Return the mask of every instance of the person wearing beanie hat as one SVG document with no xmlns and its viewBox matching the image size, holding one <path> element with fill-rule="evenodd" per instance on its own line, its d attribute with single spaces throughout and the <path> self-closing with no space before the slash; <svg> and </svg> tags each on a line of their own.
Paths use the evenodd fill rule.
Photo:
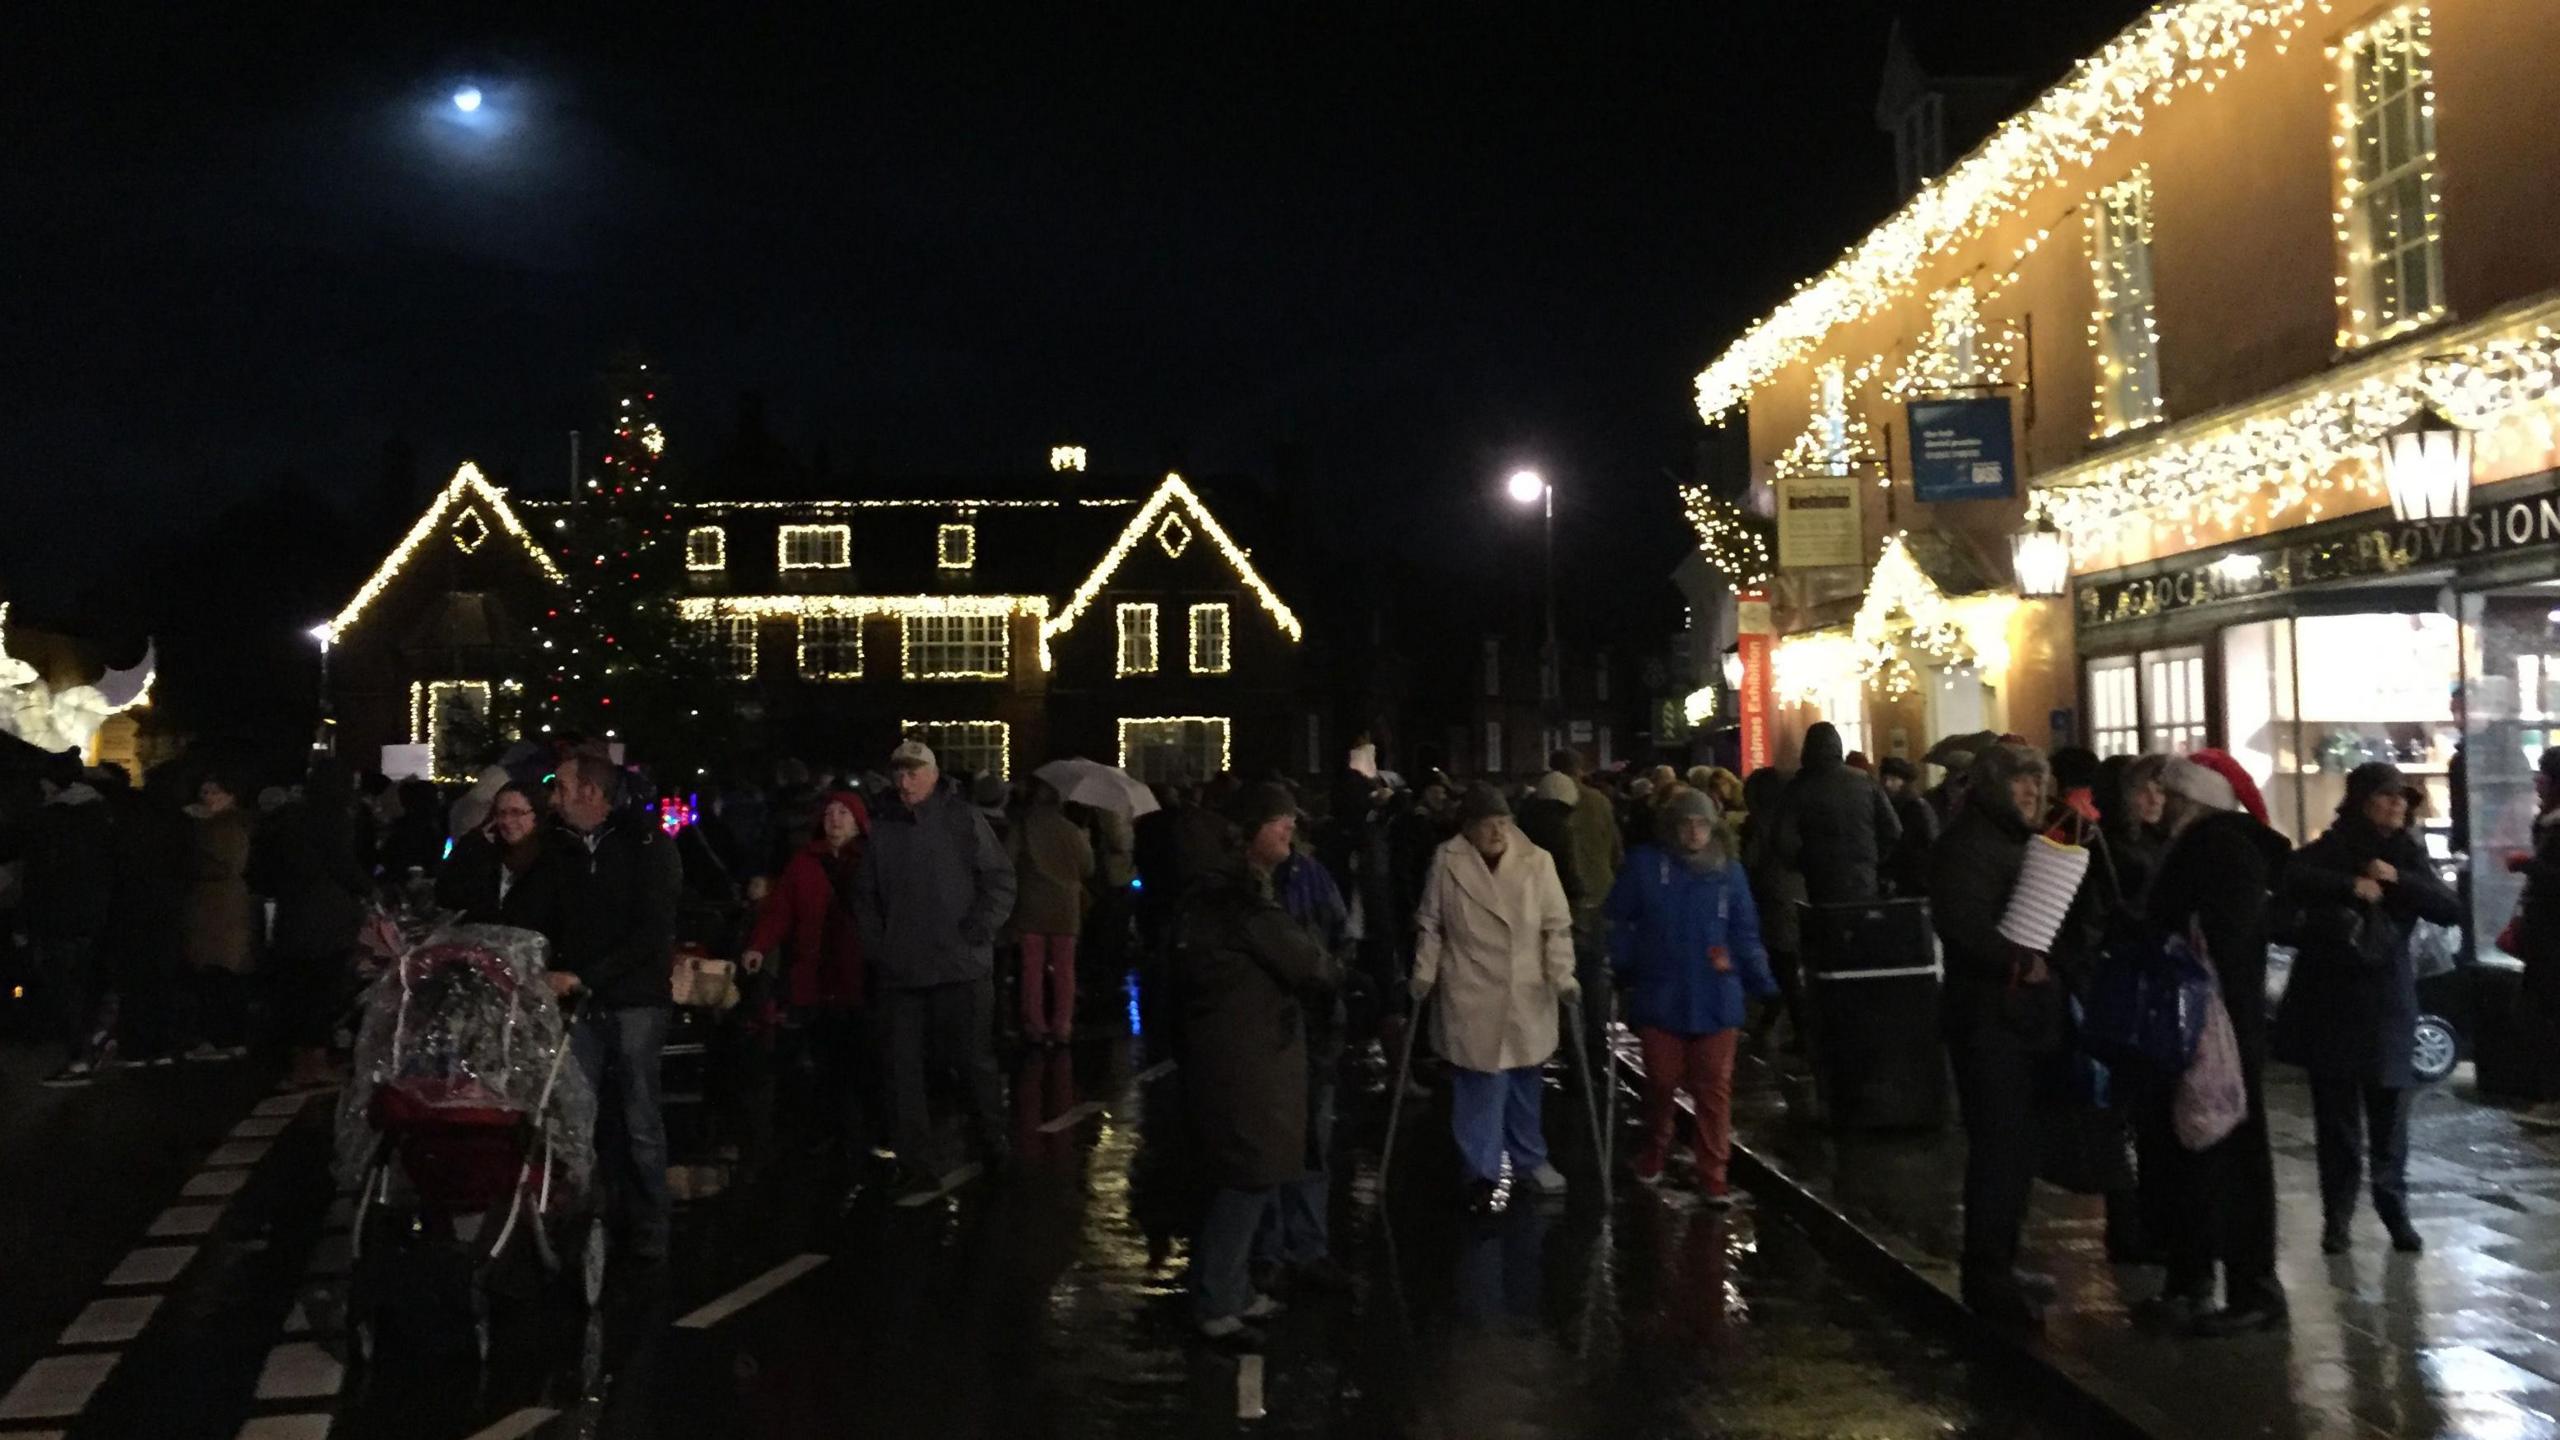
<svg viewBox="0 0 2560 1440">
<path fill-rule="evenodd" d="M 1418 931 L 1412 992 L 1417 1002 L 1431 1000 L 1439 1051 L 1452 1066 L 1452 1120 L 1472 1207 L 1486 1210 L 1493 1201 L 1506 1152 L 1522 1182 L 1544 1196 L 1561 1195 L 1566 1180 L 1549 1162 L 1543 1134 L 1541 1068 L 1559 1047 L 1558 1005 L 1579 1001 L 1571 936 L 1571 911 L 1551 855 L 1518 835 L 1500 791 L 1480 783 L 1469 787 L 1458 808 L 1462 832 L 1435 850 L 1416 917 Z"/>
<path fill-rule="evenodd" d="M 1017 904 L 1011 923 L 1020 945 L 1019 996 L 1022 1036 L 1026 1044 L 1064 1046 L 1072 1042 L 1076 993 L 1076 958 L 1087 898 L 1096 867 L 1094 850 L 1085 830 L 1067 816 L 1057 789 L 1044 781 L 1034 781 L 1033 801 L 1008 837 L 1017 877 Z"/>
<path fill-rule="evenodd" d="M 2439 878 L 2408 823 L 2415 788 L 2394 765 L 2370 761 L 2349 772 L 2336 820 L 2324 834 L 2297 853 L 2284 878 L 2288 898 L 2301 908 L 2297 958 L 2277 1024 L 2276 1054 L 2310 1072 L 2324 1219 L 2322 1249 L 2331 1255 L 2349 1248 L 2356 1193 L 2371 1139 L 2371 1198 L 2398 1251 L 2417 1251 L 2423 1244 L 2408 1215 L 2405 1172 L 2410 1090 L 2415 1087 L 2416 974 L 2407 936 L 2418 919 L 2452 927 L 2462 920 L 2460 900 Z"/>
<path fill-rule="evenodd" d="M 1805 733 L 1800 771 L 1788 784 L 1775 819 L 1776 858 L 1802 876 L 1809 900 L 1816 904 L 1867 902 L 1878 898 L 1880 866 L 1899 839 L 1901 827 L 1885 794 L 1871 776 L 1846 764 L 1842 737 L 1830 722 L 1815 722 Z"/>
<path fill-rule="evenodd" d="M 1185 1113 L 1201 1180 L 1212 1190 L 1195 1228 L 1188 1284 L 1195 1324 L 1204 1338 L 1233 1349 L 1259 1349 L 1262 1337 L 1254 1322 L 1278 1311 L 1276 1301 L 1255 1292 L 1250 1265 L 1256 1238 L 1275 1216 L 1282 1190 L 1308 1173 L 1309 1061 L 1303 996 L 1335 989 L 1340 978 L 1324 946 L 1280 902 L 1274 876 L 1293 857 L 1297 806 L 1286 788 L 1265 784 L 1246 787 L 1227 807 L 1240 833 L 1240 847 L 1225 866 L 1196 880 L 1183 897 L 1176 928 L 1182 1015 L 1179 1031 Z"/>
<path fill-rule="evenodd" d="M 992 1052 L 993 945 L 1016 903 L 1015 867 L 983 815 L 961 798 L 944 792 L 933 753 L 919 741 L 906 740 L 890 754 L 892 789 L 875 819 L 852 885 L 861 955 L 876 1003 L 884 1010 L 890 1065 L 888 1091 L 901 1170 L 900 1189 L 909 1194 L 938 1192 L 942 1171 L 929 1104 L 928 1076 L 958 1074 L 965 1083 L 970 1113 L 988 1172 L 1001 1173 L 1012 1159 L 1000 1083 Z"/>
<path fill-rule="evenodd" d="M 1648 1186 L 1660 1181 L 1676 1122 L 1675 1097 L 1685 1088 L 1695 1103 L 1699 1142 L 1696 1148 L 1697 1184 L 1708 1205 L 1730 1205 L 1731 1085 L 1737 1038 L 1751 999 L 1780 993 L 1760 933 L 1748 877 L 1722 841 L 1719 808 L 1703 790 L 1685 789 L 1665 807 L 1663 838 L 1631 853 L 1606 901 L 1613 974 L 1644 1052 L 1646 1139 L 1634 1160 L 1635 1176 Z"/>
<path fill-rule="evenodd" d="M 2137 897 L 2152 934 L 2199 934 L 2212 965 L 2238 1052 L 2249 1113 L 2231 1133 L 2202 1152 L 2188 1150 L 2177 1138 L 2174 1121 L 2176 1077 L 2124 1071 L 2136 1138 L 2143 1227 L 2166 1261 L 2166 1284 L 2143 1311 L 2147 1323 L 2209 1335 L 2239 1333 L 2283 1324 L 2288 1306 L 2276 1272 L 2276 1190 L 2263 1092 L 2270 1041 L 2264 998 L 2273 888 L 2284 872 L 2290 844 L 2247 811 L 2224 772 L 2180 756 L 2142 756 L 2125 769 L 2126 844 L 2110 844 L 2127 895 Z M 2221 1306 L 2215 1304 L 2217 1264 L 2220 1270 Z"/>
<path fill-rule="evenodd" d="M 865 977 L 857 919 L 848 901 L 873 821 L 859 793 L 839 788 L 822 796 L 816 830 L 791 857 L 760 905 L 739 968 L 754 977 L 776 963 L 775 989 L 794 1022 L 783 1031 L 793 1044 L 806 1046 L 812 1065 L 804 1067 L 785 1057 L 784 1074 L 811 1074 L 817 1091 L 801 1108 L 840 1148 L 839 1163 L 848 1166 L 870 1148 L 859 1017 L 865 1001 Z"/>
</svg>

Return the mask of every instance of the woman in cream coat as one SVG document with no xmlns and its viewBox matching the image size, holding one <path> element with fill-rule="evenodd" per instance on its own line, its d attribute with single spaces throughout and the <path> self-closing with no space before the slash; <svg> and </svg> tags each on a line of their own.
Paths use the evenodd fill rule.
<svg viewBox="0 0 2560 1440">
<path fill-rule="evenodd" d="M 1489 1204 L 1507 1150 L 1516 1173 L 1539 1194 L 1560 1194 L 1566 1180 L 1548 1161 L 1542 1130 L 1541 1068 L 1558 1047 L 1558 1003 L 1577 1000 L 1570 912 L 1552 857 L 1518 834 L 1500 792 L 1480 783 L 1468 789 L 1460 807 L 1461 834 L 1436 850 L 1417 915 L 1418 939 L 1412 986 L 1418 1000 L 1435 993 L 1439 1052 L 1452 1064 L 1453 1126 L 1469 1184 L 1470 1204 Z"/>
</svg>

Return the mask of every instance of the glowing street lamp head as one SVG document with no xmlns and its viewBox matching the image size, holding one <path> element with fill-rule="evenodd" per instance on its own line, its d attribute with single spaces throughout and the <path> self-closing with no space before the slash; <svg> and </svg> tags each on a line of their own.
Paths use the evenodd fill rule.
<svg viewBox="0 0 2560 1440">
<path fill-rule="evenodd" d="M 451 100 L 456 109 L 466 115 L 476 113 L 481 107 L 484 95 L 477 86 L 464 86 L 456 91 Z"/>
<path fill-rule="evenodd" d="M 1546 483 L 1537 471 L 1524 469 L 1511 474 L 1506 483 L 1507 494 L 1514 502 L 1525 505 L 1535 503 L 1543 497 L 1547 488 Z"/>
<path fill-rule="evenodd" d="M 329 621 L 311 627 L 305 632 L 309 638 L 315 641 L 324 649 L 328 648 L 334 641 L 336 626 Z"/>
</svg>

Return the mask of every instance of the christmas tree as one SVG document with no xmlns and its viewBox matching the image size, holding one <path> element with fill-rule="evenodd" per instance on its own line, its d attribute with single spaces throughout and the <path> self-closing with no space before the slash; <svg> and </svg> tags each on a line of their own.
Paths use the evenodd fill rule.
<svg viewBox="0 0 2560 1440">
<path fill-rule="evenodd" d="M 716 759 L 730 737 L 735 705 L 706 703 L 722 679 L 705 638 L 679 616 L 684 532 L 658 410 L 658 378 L 645 362 L 627 357 L 607 372 L 607 402 L 611 409 L 593 464 L 558 536 L 556 556 L 568 581 L 538 626 L 548 670 L 533 697 L 544 736 L 572 735 L 623 742 L 629 759 L 646 764 L 670 785 Z"/>
</svg>

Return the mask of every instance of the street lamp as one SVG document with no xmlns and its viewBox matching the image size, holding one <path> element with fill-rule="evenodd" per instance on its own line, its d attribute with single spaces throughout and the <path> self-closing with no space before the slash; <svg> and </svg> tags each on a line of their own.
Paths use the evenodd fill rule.
<svg viewBox="0 0 2560 1440">
<path fill-rule="evenodd" d="M 2473 438 L 2471 432 L 2455 424 L 2431 405 L 2422 405 L 2409 419 L 2383 436 L 2382 460 L 2385 480 L 2397 520 L 2417 522 L 2461 517 L 2468 514 L 2473 466 Z"/>
<path fill-rule="evenodd" d="M 1537 470 L 1521 469 L 1510 475 L 1506 483 L 1506 492 L 1514 503 L 1523 506 L 1538 505 L 1542 508 L 1545 536 L 1545 634 L 1541 680 L 1542 700 L 1552 702 L 1560 697 L 1560 652 L 1557 639 L 1553 490 Z"/>
<path fill-rule="evenodd" d="M 319 719 L 314 742 L 315 750 L 334 752 L 333 720 L 330 696 L 330 659 L 335 633 L 334 623 L 326 622 L 308 628 L 306 635 L 318 644 L 320 656 L 319 702 Z"/>
<path fill-rule="evenodd" d="M 2035 523 L 2012 537 L 2013 570 L 2018 592 L 2024 598 L 2048 598 L 2062 596 L 2068 588 L 2070 556 L 2066 539 L 2047 518 L 2039 517 Z"/>
<path fill-rule="evenodd" d="M 1723 652 L 1721 669 L 1726 688 L 1738 693 L 1742 689 L 1746 674 L 1745 664 L 1738 648 L 1734 647 Z"/>
</svg>

